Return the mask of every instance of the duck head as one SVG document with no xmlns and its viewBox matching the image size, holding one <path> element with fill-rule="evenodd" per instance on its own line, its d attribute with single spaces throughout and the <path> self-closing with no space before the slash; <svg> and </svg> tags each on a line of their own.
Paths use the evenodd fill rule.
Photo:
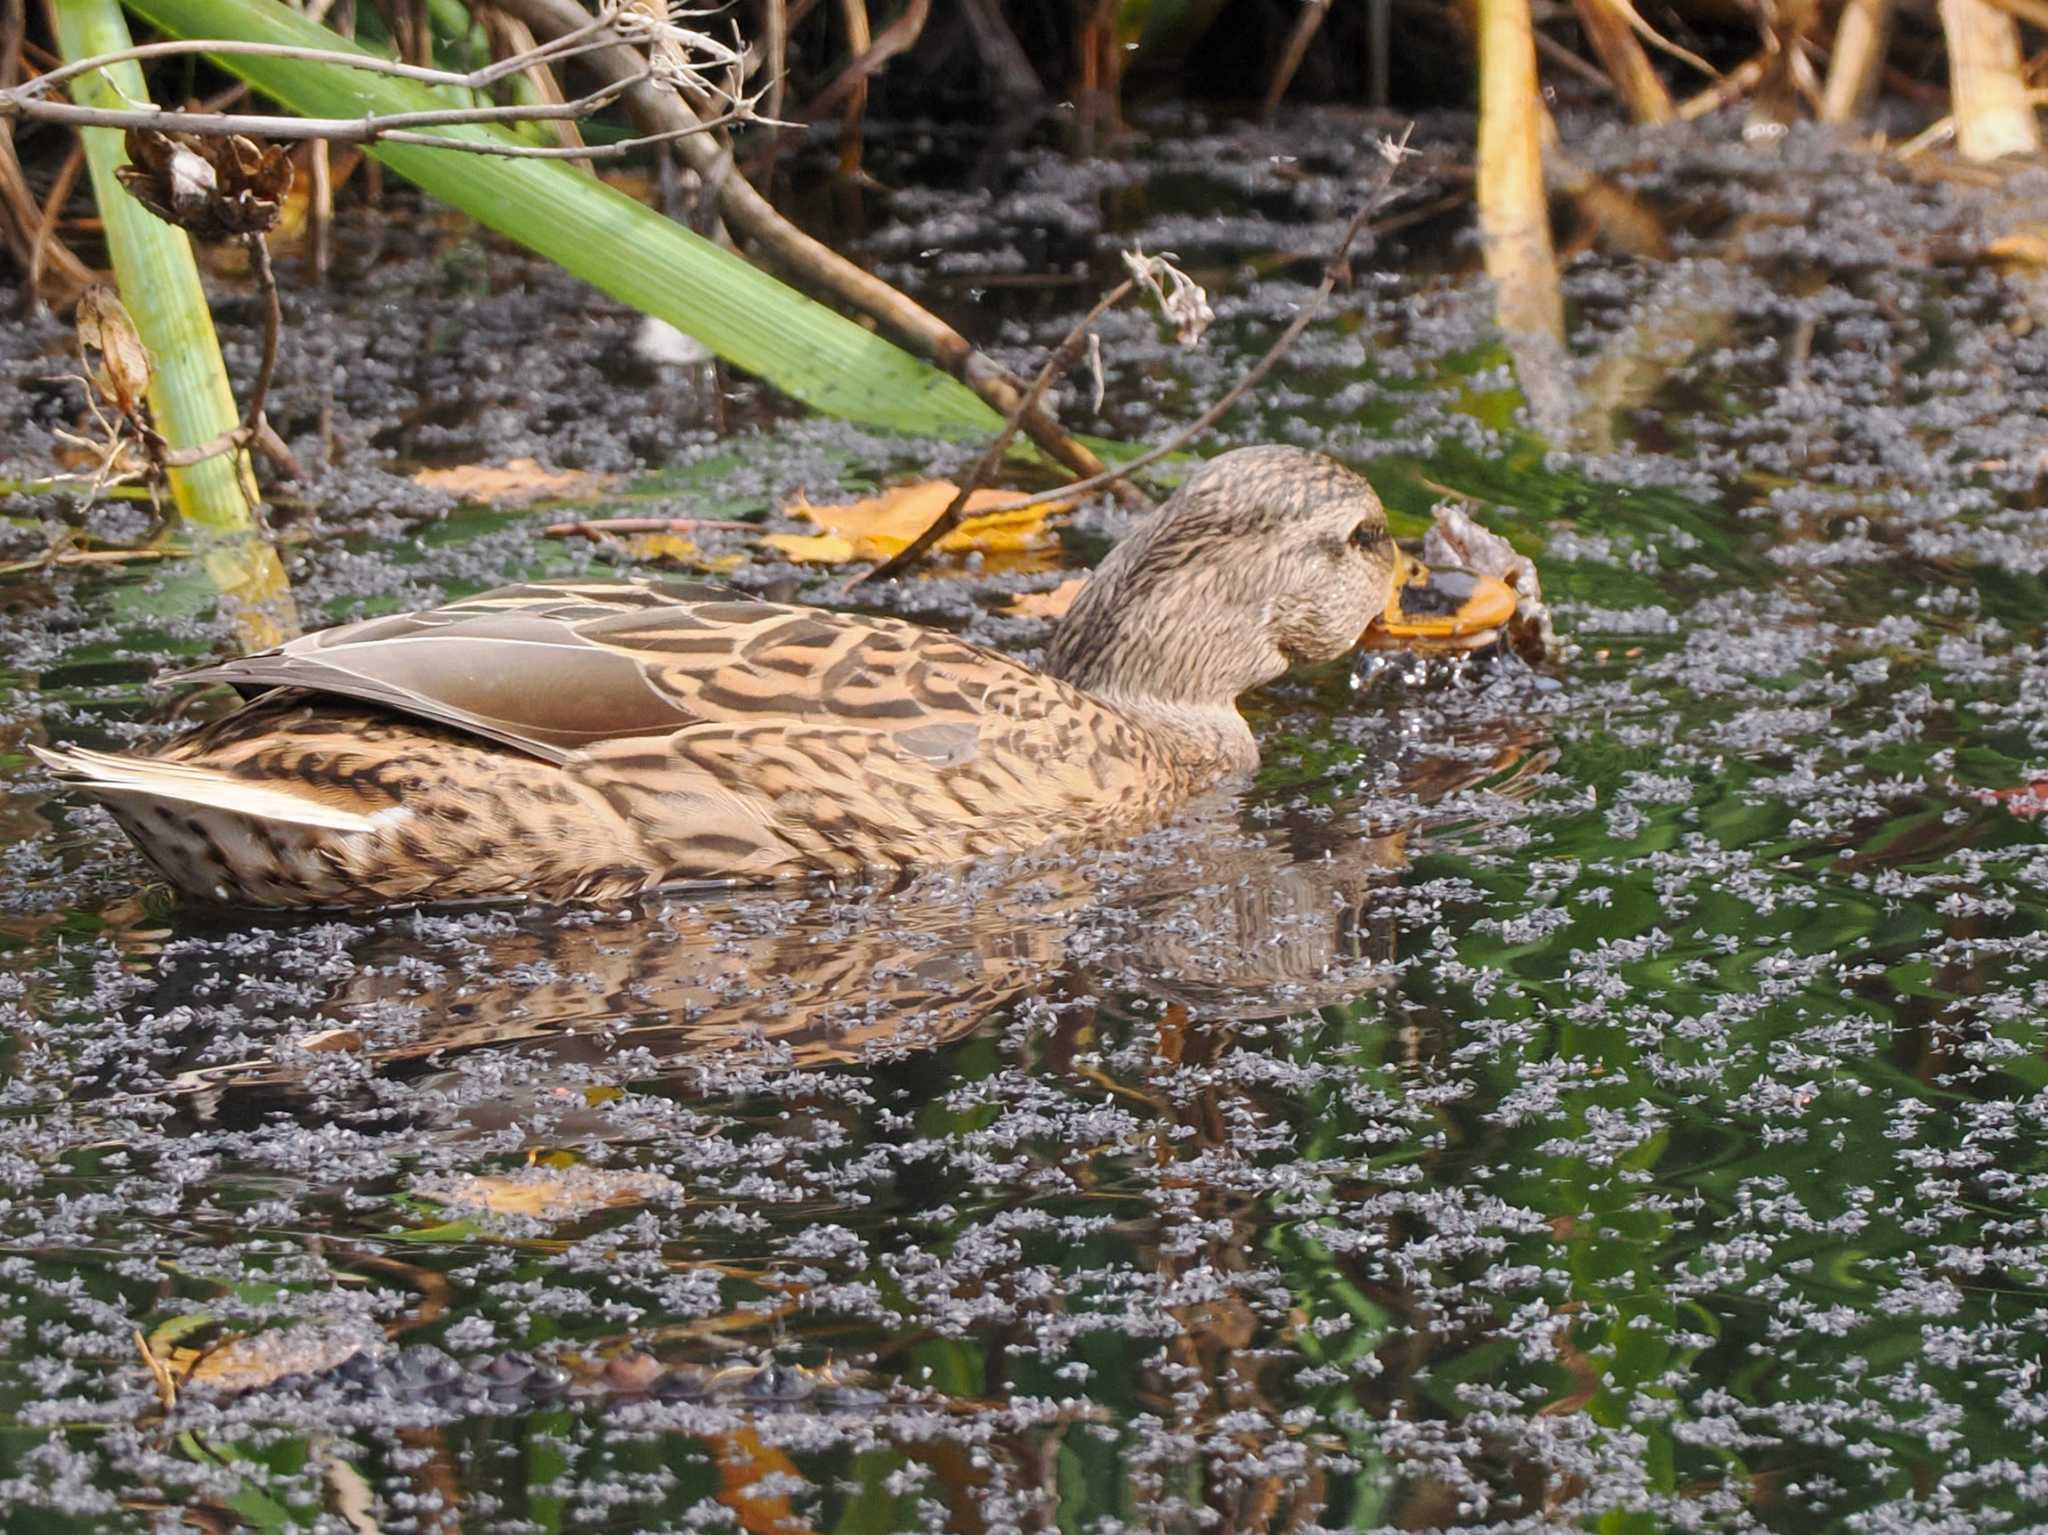
<svg viewBox="0 0 2048 1535">
<path fill-rule="evenodd" d="M 1048 650 L 1048 671 L 1236 770 L 1256 767 L 1258 750 L 1234 703 L 1243 692 L 1279 677 L 1293 665 L 1335 659 L 1351 651 L 1369 625 L 1382 616 L 1409 567 L 1390 535 L 1381 501 L 1365 478 L 1323 455 L 1292 447 L 1262 446 L 1230 451 L 1210 461 L 1106 557 L 1059 624 Z"/>
</svg>

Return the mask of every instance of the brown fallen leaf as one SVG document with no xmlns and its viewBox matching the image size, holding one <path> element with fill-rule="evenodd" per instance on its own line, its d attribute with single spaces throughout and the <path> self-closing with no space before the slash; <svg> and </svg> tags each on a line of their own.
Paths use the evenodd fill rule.
<svg viewBox="0 0 2048 1535">
<path fill-rule="evenodd" d="M 1517 601 L 1506 631 L 1512 648 L 1533 663 L 1557 663 L 1566 653 L 1566 643 L 1556 634 L 1549 609 L 1543 601 L 1538 573 L 1533 561 L 1515 551 L 1506 539 L 1480 525 L 1461 507 L 1450 505 L 1436 507 L 1434 523 L 1424 538 L 1423 561 L 1433 566 L 1456 566 L 1505 582 Z"/>
<path fill-rule="evenodd" d="M 891 488 L 880 495 L 848 503 L 814 504 L 801 497 L 784 506 L 784 515 L 806 519 L 822 530 L 816 535 L 769 534 L 761 541 L 797 561 L 832 564 L 885 559 L 903 549 L 941 514 L 959 492 L 951 481 L 935 480 Z M 1036 548 L 1050 540 L 1044 523 L 1049 514 L 1071 509 L 1072 503 L 1056 502 L 1010 511 L 1004 509 L 1024 497 L 1018 492 L 982 489 L 969 496 L 962 522 L 935 545 L 943 553 L 1006 553 Z"/>
<path fill-rule="evenodd" d="M 549 470 L 531 458 L 518 458 L 501 466 L 469 465 L 420 470 L 411 477 L 414 483 L 469 501 L 510 508 L 545 498 L 572 498 L 593 495 L 611 486 L 615 477 L 581 470 Z"/>
<path fill-rule="evenodd" d="M 1005 607 L 1005 612 L 1013 616 L 1055 619 L 1063 617 L 1071 607 L 1086 581 L 1086 577 L 1074 577 L 1063 581 L 1048 591 L 1016 594 Z"/>
<path fill-rule="evenodd" d="M 605 1209 L 626 1207 L 657 1199 L 681 1199 L 681 1187 L 662 1174 L 577 1166 L 565 1167 L 534 1166 L 510 1175 L 456 1175 L 417 1185 L 416 1194 L 454 1210 L 519 1215 L 550 1221 L 571 1221 Z"/>
</svg>

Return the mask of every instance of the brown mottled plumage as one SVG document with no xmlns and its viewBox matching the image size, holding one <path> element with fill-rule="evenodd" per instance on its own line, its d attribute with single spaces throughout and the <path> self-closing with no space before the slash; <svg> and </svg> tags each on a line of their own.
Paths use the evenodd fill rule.
<svg viewBox="0 0 2048 1535">
<path fill-rule="evenodd" d="M 434 610 L 342 626 L 187 676 L 261 691 L 240 709 L 144 758 L 71 750 L 40 753 L 60 775 L 105 803 L 144 852 L 180 888 L 213 899 L 268 906 L 339 905 L 502 897 L 607 898 L 670 882 L 880 870 L 1141 830 L 1219 779 L 1257 766 L 1257 750 L 1234 699 L 1298 662 L 1342 656 L 1387 603 L 1397 562 L 1379 501 L 1362 477 L 1307 451 L 1268 446 L 1222 454 L 1107 557 L 1056 632 L 1044 674 L 952 636 L 890 619 L 757 602 L 715 587 L 560 583 L 508 588 Z"/>
</svg>

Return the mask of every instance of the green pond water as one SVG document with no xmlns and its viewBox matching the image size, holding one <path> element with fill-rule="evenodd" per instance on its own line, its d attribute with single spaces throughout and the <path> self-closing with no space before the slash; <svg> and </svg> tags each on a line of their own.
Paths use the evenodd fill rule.
<svg viewBox="0 0 2048 1535">
<path fill-rule="evenodd" d="M 1981 238 L 2004 204 L 1940 181 L 1908 182 L 1800 136 L 1767 153 L 1726 125 L 1659 155 L 1604 137 L 1580 153 L 1668 225 L 1662 260 L 1594 250 L 1567 265 L 1573 343 L 1533 412 L 1478 284 L 1436 234 L 1381 246 L 1226 440 L 1318 444 L 1371 474 L 1408 531 L 1450 498 L 1533 554 L 1573 656 L 1544 674 L 1508 661 L 1300 675 L 1249 703 L 1267 758 L 1258 784 L 1129 847 L 936 873 L 902 886 L 682 894 L 624 908 L 244 917 L 175 903 L 111 827 L 31 766 L 26 742 L 159 740 L 182 722 L 148 677 L 234 643 L 191 569 L 27 575 L 0 589 L 0 859 L 0 1520 L 26 1530 L 1179 1530 L 2020 1531 L 2047 1521 L 2048 851 L 2048 589 L 2048 347 L 2033 279 L 1938 253 Z M 301 297 L 273 415 L 317 434 L 322 366 L 352 370 L 338 408 L 354 450 L 285 532 L 296 597 L 311 622 L 402 608 L 536 574 L 614 570 L 601 550 L 542 537 L 543 511 L 426 508 L 398 472 L 517 455 L 622 469 L 666 411 L 680 423 L 665 459 L 571 510 L 770 518 L 785 495 L 961 466 L 974 452 L 780 418 L 744 389 L 721 437 L 694 382 L 617 371 L 633 321 L 509 257 L 461 247 Z M 1273 138 L 1179 120 L 1110 169 L 1020 154 L 966 208 L 902 196 L 855 247 L 1020 360 L 1056 337 L 1094 288 L 998 291 L 987 273 L 1107 268 L 1120 241 L 1176 250 L 1213 289 L 1219 338 L 1186 354 L 1135 311 L 1105 325 L 1105 406 L 1067 402 L 1079 428 L 1141 439 L 1200 409 L 1305 297 L 1369 146 L 1355 123 L 1325 115 L 1289 125 L 1295 170 L 1273 189 Z M 1062 574 L 952 564 L 874 601 L 1024 651 L 1047 632 L 1001 604 Z M 711 532 L 740 586 L 827 598 L 828 579 Z M 1060 563 L 1086 565 L 1121 528 L 1097 506 L 1066 532 Z M 453 357 L 451 385 L 393 335 L 393 304 Z M 51 408 L 18 388 L 0 401 L 29 436 Z M 169 1407 L 143 1350 L 186 1377 Z"/>
</svg>

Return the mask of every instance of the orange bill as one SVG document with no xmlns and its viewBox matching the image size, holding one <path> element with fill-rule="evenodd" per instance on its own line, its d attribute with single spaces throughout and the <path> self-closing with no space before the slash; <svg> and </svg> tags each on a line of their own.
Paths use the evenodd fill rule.
<svg viewBox="0 0 2048 1535">
<path fill-rule="evenodd" d="M 1460 568 L 1428 569 L 1404 552 L 1384 614 L 1368 628 L 1359 643 L 1366 648 L 1447 651 L 1476 649 L 1492 642 L 1517 609 L 1514 592 L 1504 581 Z"/>
</svg>

